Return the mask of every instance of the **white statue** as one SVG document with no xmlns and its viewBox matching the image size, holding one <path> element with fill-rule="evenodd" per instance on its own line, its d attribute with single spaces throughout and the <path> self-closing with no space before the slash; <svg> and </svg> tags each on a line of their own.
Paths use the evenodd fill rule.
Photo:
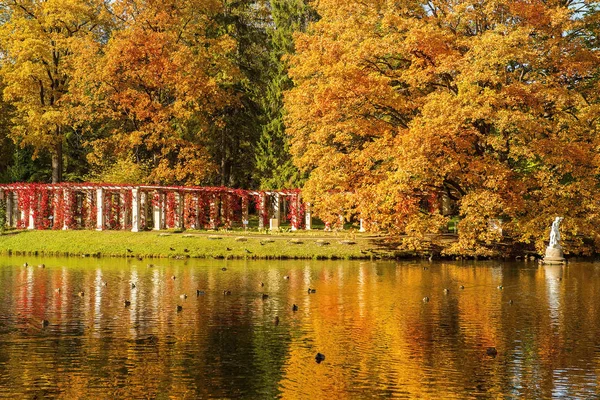
<svg viewBox="0 0 600 400">
<path fill-rule="evenodd" d="M 556 217 L 553 223 L 552 222 L 552 226 L 550 234 L 550 242 L 548 247 L 555 247 L 560 248 L 560 237 L 559 226 L 561 222 L 564 219 L 561 217 Z"/>
</svg>

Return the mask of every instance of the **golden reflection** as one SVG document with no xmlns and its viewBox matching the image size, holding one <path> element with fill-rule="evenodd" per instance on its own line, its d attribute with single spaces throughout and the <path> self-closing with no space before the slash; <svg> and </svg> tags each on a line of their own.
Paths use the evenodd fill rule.
<svg viewBox="0 0 600 400">
<path fill-rule="evenodd" d="M 597 392 L 600 367 L 596 350 L 600 345 L 596 337 L 600 323 L 600 269 L 589 263 L 542 267 L 533 264 L 465 263 L 299 262 L 165 261 L 149 268 L 143 263 L 61 259 L 45 260 L 46 268 L 24 267 L 20 258 L 0 258 L 0 289 L 5 300 L 0 305 L 0 390 L 13 397 L 56 396 L 67 398 L 241 398 L 351 398 L 380 397 L 435 398 L 514 397 L 590 397 Z M 327 357 L 320 365 L 314 358 L 319 351 Z M 489 346 L 498 349 L 496 358 L 485 352 Z"/>
</svg>

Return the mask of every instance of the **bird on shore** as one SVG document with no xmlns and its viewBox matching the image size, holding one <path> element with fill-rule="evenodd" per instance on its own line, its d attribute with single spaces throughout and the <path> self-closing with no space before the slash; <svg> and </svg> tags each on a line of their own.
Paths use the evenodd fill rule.
<svg viewBox="0 0 600 400">
<path fill-rule="evenodd" d="M 307 292 L 308 294 L 315 293 L 316 293 L 316 289 L 314 289 L 308 288 Z"/>
<path fill-rule="evenodd" d="M 172 247 L 168 248 L 172 251 L 175 251 L 175 248 Z"/>
<path fill-rule="evenodd" d="M 23 267 L 28 267 L 29 265 L 26 261 L 23 265 Z"/>
<path fill-rule="evenodd" d="M 503 286 L 502 285 L 498 285 L 500 286 L 497 286 L 498 291 L 499 290 L 503 290 Z"/>
<path fill-rule="evenodd" d="M 130 300 L 125 300 L 124 302 L 124 306 L 127 307 L 129 307 L 131 304 Z"/>
<path fill-rule="evenodd" d="M 176 276 L 174 275 L 170 278 L 173 280 L 177 279 L 176 278 Z"/>
<path fill-rule="evenodd" d="M 319 364 L 325 360 L 325 355 L 321 353 L 317 353 L 317 355 L 315 357 L 315 361 Z"/>
<path fill-rule="evenodd" d="M 425 296 L 422 300 L 424 303 L 428 303 L 430 301 L 429 297 Z"/>
<path fill-rule="evenodd" d="M 56 288 L 55 291 L 57 293 L 61 293 L 61 288 L 59 287 L 60 288 Z"/>
<path fill-rule="evenodd" d="M 79 291 L 78 294 L 79 297 L 84 297 L 85 293 L 84 291 Z"/>
<path fill-rule="evenodd" d="M 232 291 L 231 293 L 231 290 L 224 290 L 223 293 L 225 295 L 231 295 Z"/>
<path fill-rule="evenodd" d="M 260 282 L 260 286 L 263 287 L 264 287 L 264 282 Z"/>
<path fill-rule="evenodd" d="M 37 266 L 40 268 L 45 268 L 45 264 L 41 264 Z"/>
<path fill-rule="evenodd" d="M 190 252 L 189 251 L 189 249 L 185 248 L 182 250 L 186 253 Z"/>
<path fill-rule="evenodd" d="M 244 249 L 246 253 L 251 254 L 252 252 L 250 250 L 246 249 Z"/>
<path fill-rule="evenodd" d="M 291 278 L 287 275 L 283 277 L 284 280 L 288 280 Z"/>
<path fill-rule="evenodd" d="M 266 300 L 270 297 L 269 296 L 268 294 L 262 294 L 262 300 Z"/>
<path fill-rule="evenodd" d="M 460 285 L 460 287 L 458 287 L 462 290 L 465 289 L 464 285 Z"/>
<path fill-rule="evenodd" d="M 136 284 L 135 283 L 131 283 L 131 289 L 135 289 L 136 288 Z"/>
<path fill-rule="evenodd" d="M 279 325 L 280 320 L 278 316 L 275 316 L 274 320 L 274 324 L 277 325 Z"/>
<path fill-rule="evenodd" d="M 298 307 L 296 304 L 293 304 L 292 309 L 293 313 L 294 312 L 298 311 L 299 308 Z"/>
<path fill-rule="evenodd" d="M 184 308 L 180 305 L 177 305 L 176 311 L 179 312 L 181 312 L 183 309 Z"/>
<path fill-rule="evenodd" d="M 126 249 L 127 253 L 131 253 L 134 251 L 129 248 L 128 248 Z"/>
<path fill-rule="evenodd" d="M 185 300 L 185 298 L 186 300 L 188 296 L 187 295 L 187 294 L 181 294 L 180 297 L 181 298 Z"/>
<path fill-rule="evenodd" d="M 49 325 L 49 321 L 45 319 L 43 320 L 42 321 L 42 328 L 47 327 Z"/>
<path fill-rule="evenodd" d="M 197 289 L 196 291 L 196 295 L 198 296 L 206 294 L 205 293 L 205 291 Z"/>
<path fill-rule="evenodd" d="M 228 268 L 225 267 L 221 268 L 221 271 L 227 271 L 227 269 Z"/>
</svg>

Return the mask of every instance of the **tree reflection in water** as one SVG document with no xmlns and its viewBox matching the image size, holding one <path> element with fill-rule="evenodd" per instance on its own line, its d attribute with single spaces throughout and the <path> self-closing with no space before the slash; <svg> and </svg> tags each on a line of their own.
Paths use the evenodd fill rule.
<svg viewBox="0 0 600 400">
<path fill-rule="evenodd" d="M 139 261 L 51 259 L 28 260 L 32 266 L 44 262 L 47 268 L 23 267 L 24 258 L 0 258 L 0 398 L 60 397 L 65 398 L 237 398 L 410 397 L 414 398 L 523 397 L 592 397 L 598 394 L 600 299 L 600 271 L 592 263 L 572 263 L 568 266 L 539 267 L 533 263 L 503 264 L 497 262 L 428 264 L 427 270 L 419 262 L 227 261 L 164 261 L 151 268 Z M 326 360 L 315 363 L 316 353 L 326 354 Z M 487 354 L 490 347 L 498 349 L 496 358 Z M 318 289 L 312 295 L 307 292 L 308 287 Z"/>
</svg>

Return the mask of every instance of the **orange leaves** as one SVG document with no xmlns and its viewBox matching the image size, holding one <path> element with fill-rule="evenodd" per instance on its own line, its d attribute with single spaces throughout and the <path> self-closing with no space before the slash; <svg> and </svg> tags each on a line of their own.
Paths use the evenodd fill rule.
<svg viewBox="0 0 600 400">
<path fill-rule="evenodd" d="M 313 171 L 307 185 L 314 203 L 331 190 L 346 190 L 345 203 L 357 214 L 388 228 L 396 227 L 423 232 L 425 226 L 439 226 L 439 215 L 414 206 L 414 200 L 433 192 L 447 195 L 458 203 L 463 218 L 460 248 L 472 254 L 491 254 L 502 236 L 488 227 L 490 219 L 503 218 L 511 233 L 522 239 L 546 235 L 535 222 L 539 213 L 562 213 L 580 228 L 586 224 L 585 215 L 598 215 L 592 201 L 578 201 L 574 198 L 590 195 L 587 188 L 598 185 L 592 171 L 598 171 L 598 94 L 591 90 L 599 73 L 598 50 L 589 44 L 597 35 L 586 21 L 593 21 L 598 12 L 590 8 L 579 14 L 559 3 L 494 0 L 477 2 L 431 1 L 421 8 L 395 2 L 378 2 L 368 11 L 360 1 L 340 2 L 331 0 L 319 2 L 318 11 L 323 18 L 297 40 L 298 53 L 292 60 L 292 75 L 297 86 L 287 95 L 288 130 L 292 135 L 292 150 L 300 167 Z"/>
<path fill-rule="evenodd" d="M 218 125 L 222 108 L 236 102 L 236 96 L 225 88 L 232 83 L 238 73 L 229 60 L 229 53 L 234 47 L 231 39 L 224 35 L 208 34 L 213 28 L 212 13 L 218 11 L 217 2 L 181 2 L 171 1 L 137 4 L 129 0 L 122 0 L 112 4 L 115 14 L 119 15 L 118 28 L 104 47 L 95 53 L 88 65 L 88 73 L 79 74 L 76 81 L 79 99 L 91 111 L 98 111 L 98 116 L 109 121 L 109 135 L 98 142 L 113 142 L 110 147 L 116 151 L 96 160 L 102 161 L 98 167 L 103 168 L 119 160 L 136 159 L 139 163 L 149 166 L 148 182 L 166 183 L 199 183 L 213 174 L 215 169 L 205 148 L 206 136 L 211 126 Z M 107 148 L 106 144 L 94 147 L 99 150 Z"/>
</svg>

